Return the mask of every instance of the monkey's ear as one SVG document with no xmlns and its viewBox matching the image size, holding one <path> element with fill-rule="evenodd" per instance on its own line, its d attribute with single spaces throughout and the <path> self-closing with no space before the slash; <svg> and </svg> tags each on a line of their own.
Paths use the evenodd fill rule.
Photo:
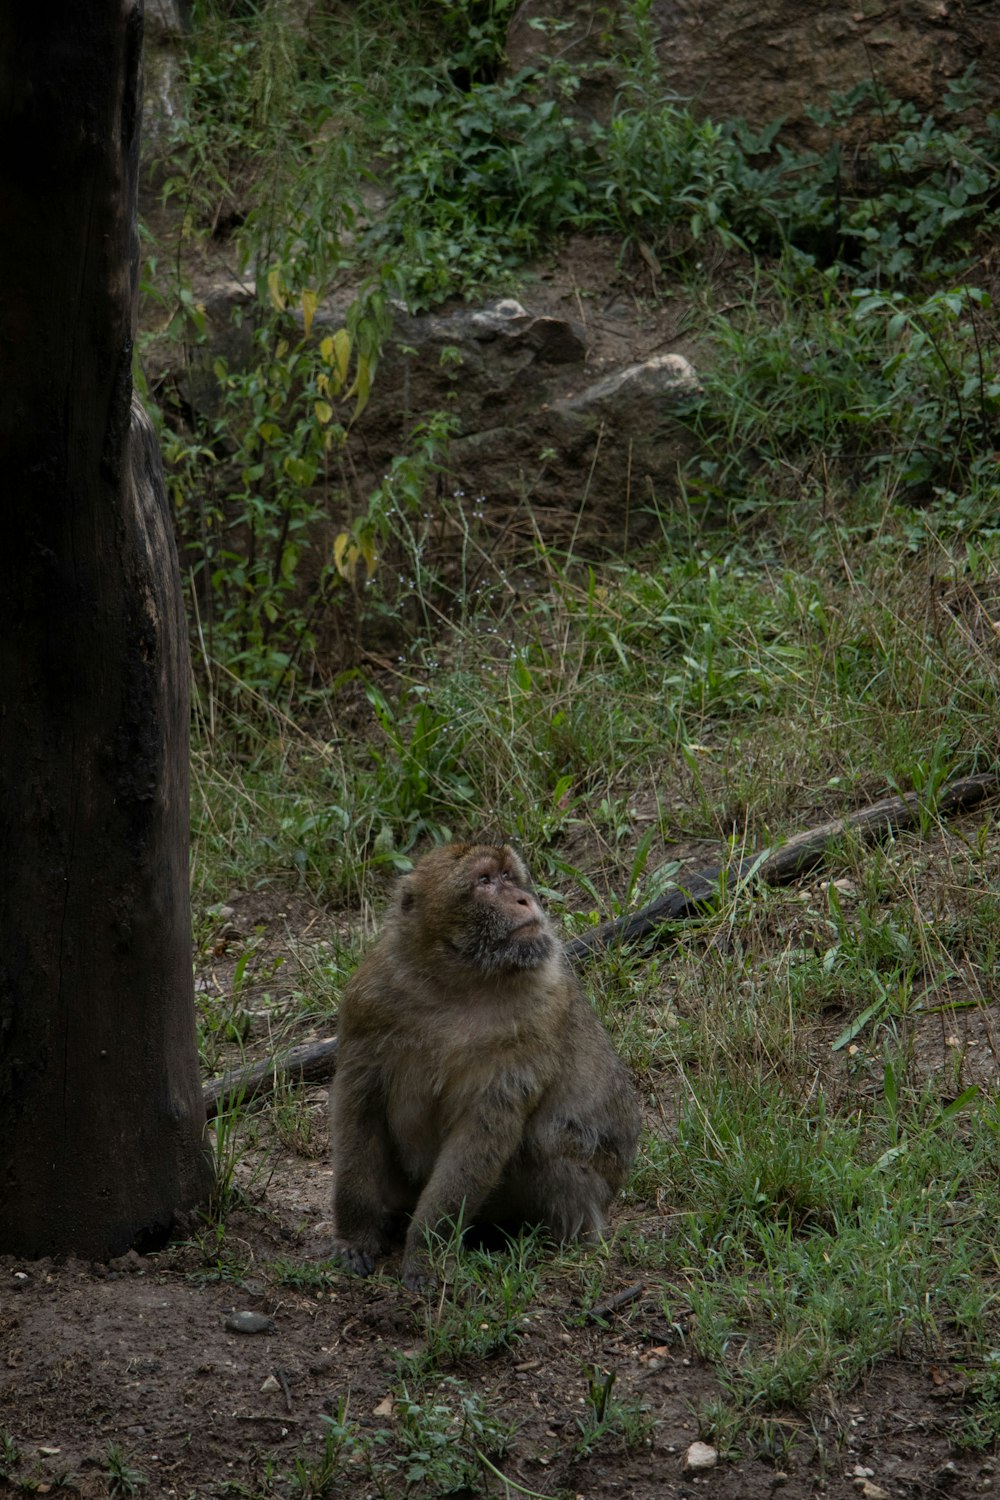
<svg viewBox="0 0 1000 1500">
<path fill-rule="evenodd" d="M 411 911 L 416 902 L 416 892 L 411 877 L 403 877 L 400 882 L 398 899 L 400 911 L 404 913 Z"/>
</svg>

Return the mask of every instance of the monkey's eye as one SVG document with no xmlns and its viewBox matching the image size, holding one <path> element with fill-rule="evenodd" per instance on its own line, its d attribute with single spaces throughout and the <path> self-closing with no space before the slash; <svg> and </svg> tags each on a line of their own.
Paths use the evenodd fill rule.
<svg viewBox="0 0 1000 1500">
<path fill-rule="evenodd" d="M 489 885 L 491 882 L 491 877 L 486 872 L 479 874 L 478 880 L 478 884 L 483 885 Z"/>
</svg>

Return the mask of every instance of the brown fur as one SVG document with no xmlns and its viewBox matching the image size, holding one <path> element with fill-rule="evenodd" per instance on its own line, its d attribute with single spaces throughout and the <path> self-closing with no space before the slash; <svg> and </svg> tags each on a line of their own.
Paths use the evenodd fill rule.
<svg viewBox="0 0 1000 1500">
<path fill-rule="evenodd" d="M 607 1035 L 574 979 L 556 935 L 535 896 L 523 860 L 508 846 L 451 844 L 432 851 L 400 883 L 382 935 L 346 986 L 340 1012 L 337 1070 L 331 1094 L 334 1170 L 335 1252 L 354 1270 L 368 1275 L 402 1217 L 409 1215 L 402 1274 L 410 1286 L 426 1280 L 425 1235 L 449 1222 L 544 1225 L 560 1242 L 602 1235 L 607 1206 L 626 1178 L 635 1150 L 639 1119 L 635 1093 Z"/>
</svg>

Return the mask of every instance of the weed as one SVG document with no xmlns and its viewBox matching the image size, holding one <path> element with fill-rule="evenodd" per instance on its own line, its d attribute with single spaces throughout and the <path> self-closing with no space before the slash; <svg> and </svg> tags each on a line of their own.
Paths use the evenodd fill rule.
<svg viewBox="0 0 1000 1500">
<path fill-rule="evenodd" d="M 324 1418 L 322 1453 L 315 1459 L 296 1458 L 290 1478 L 293 1492 L 306 1500 L 323 1500 L 341 1494 L 355 1493 L 360 1476 L 365 1475 L 377 1494 L 395 1494 L 401 1486 L 409 1495 L 443 1495 L 463 1490 L 488 1494 L 490 1475 L 506 1482 L 495 1466 L 507 1453 L 514 1429 L 491 1416 L 478 1396 L 467 1391 L 457 1380 L 445 1379 L 429 1397 L 402 1386 L 392 1394 L 392 1428 L 366 1429 L 350 1419 L 346 1397 L 338 1402 L 336 1416 Z"/>
<path fill-rule="evenodd" d="M 270 1272 L 278 1285 L 286 1286 L 309 1293 L 319 1295 L 328 1290 L 337 1283 L 340 1273 L 324 1269 L 320 1266 L 296 1261 L 278 1260 L 270 1264 Z"/>
<path fill-rule="evenodd" d="M 627 1451 L 637 1446 L 645 1440 L 651 1429 L 651 1421 L 645 1407 L 637 1401 L 621 1401 L 613 1395 L 617 1372 L 605 1370 L 595 1365 L 584 1367 L 586 1394 L 584 1399 L 585 1415 L 576 1420 L 580 1435 L 574 1445 L 574 1455 L 580 1459 L 588 1459 L 596 1446 L 610 1438 Z"/>
<path fill-rule="evenodd" d="M 244 1247 L 227 1234 L 226 1226 L 219 1217 L 212 1219 L 207 1216 L 205 1226 L 192 1237 L 191 1243 L 200 1256 L 202 1265 L 193 1275 L 197 1280 L 225 1282 L 242 1285 L 246 1277 L 248 1269 Z"/>
<path fill-rule="evenodd" d="M 317 1118 L 300 1089 L 286 1086 L 276 1091 L 271 1112 L 271 1122 L 280 1143 L 299 1156 L 313 1158 L 325 1154 L 327 1147 L 326 1130 L 317 1130 Z"/>
<path fill-rule="evenodd" d="M 395 1398 L 394 1454 L 380 1465 L 383 1474 L 396 1474 L 407 1489 L 435 1494 L 445 1494 L 465 1488 L 476 1491 L 483 1485 L 485 1460 L 502 1460 L 514 1436 L 514 1427 L 488 1414 L 479 1396 L 466 1393 L 458 1381 L 446 1380 L 439 1389 L 446 1399 L 423 1403 L 403 1387 Z"/>
<path fill-rule="evenodd" d="M 104 1459 L 108 1480 L 109 1494 L 113 1497 L 127 1497 L 136 1495 L 148 1482 L 148 1478 L 130 1463 L 120 1445 L 111 1441 L 106 1447 Z"/>
<path fill-rule="evenodd" d="M 305 1500 L 325 1500 L 338 1492 L 343 1471 L 347 1465 L 353 1465 L 363 1458 L 368 1450 L 365 1441 L 355 1423 L 348 1418 L 349 1404 L 347 1398 L 339 1398 L 335 1415 L 323 1417 L 322 1450 L 320 1457 L 310 1460 L 297 1456 L 290 1476 L 291 1492 Z"/>
<path fill-rule="evenodd" d="M 425 1304 L 422 1315 L 423 1346 L 416 1354 L 400 1356 L 399 1377 L 410 1383 L 436 1371 L 475 1358 L 489 1358 L 517 1344 L 531 1321 L 529 1311 L 539 1292 L 538 1235 L 525 1232 L 495 1250 L 464 1247 L 462 1226 L 456 1226 L 450 1236 L 434 1236 L 429 1244 L 430 1258 L 444 1290 Z"/>
<path fill-rule="evenodd" d="M 959 1448 L 979 1452 L 993 1451 L 1000 1436 L 1000 1360 L 994 1351 L 983 1369 L 964 1371 L 967 1383 L 960 1422 L 951 1439 Z"/>
<path fill-rule="evenodd" d="M 243 1096 L 237 1093 L 230 1107 L 218 1113 L 209 1127 L 208 1142 L 213 1171 L 213 1184 L 206 1212 L 207 1223 L 220 1226 L 226 1215 L 241 1195 L 236 1179 L 237 1166 L 248 1148 L 241 1132 L 243 1121 Z"/>
<path fill-rule="evenodd" d="M 22 1456 L 14 1439 L 9 1432 L 4 1431 L 0 1433 L 0 1477 L 11 1481 L 14 1472 L 20 1465 Z"/>
</svg>

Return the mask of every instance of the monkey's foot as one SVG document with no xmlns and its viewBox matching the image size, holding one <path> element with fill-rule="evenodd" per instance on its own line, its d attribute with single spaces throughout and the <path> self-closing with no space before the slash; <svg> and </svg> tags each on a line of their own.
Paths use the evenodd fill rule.
<svg viewBox="0 0 1000 1500">
<path fill-rule="evenodd" d="M 412 1292 L 424 1295 L 433 1293 L 439 1285 L 438 1279 L 425 1263 L 404 1263 L 401 1278 L 406 1288 Z"/>
</svg>

